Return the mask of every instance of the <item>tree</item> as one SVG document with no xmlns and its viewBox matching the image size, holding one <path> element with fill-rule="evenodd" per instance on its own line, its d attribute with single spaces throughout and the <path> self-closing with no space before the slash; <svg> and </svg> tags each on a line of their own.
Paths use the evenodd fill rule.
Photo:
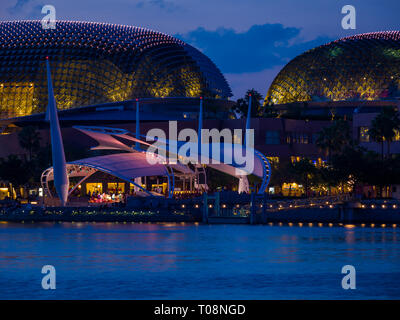
<svg viewBox="0 0 400 320">
<path fill-rule="evenodd" d="M 319 133 L 316 141 L 316 145 L 321 149 L 326 151 L 328 162 L 330 161 L 332 154 L 341 152 L 345 146 L 352 144 L 352 140 L 348 123 L 345 120 L 339 119 L 333 121 L 331 125 L 322 129 Z"/>
<path fill-rule="evenodd" d="M 247 91 L 245 97 L 237 100 L 236 104 L 232 107 L 232 111 L 236 114 L 237 118 L 242 118 L 247 116 L 248 109 L 250 96 L 251 94 L 252 98 L 252 102 L 251 117 L 259 117 L 263 115 L 264 108 L 263 105 L 263 96 L 253 88 L 253 89 Z"/>
<path fill-rule="evenodd" d="M 309 188 L 317 182 L 318 176 L 318 170 L 310 160 L 311 159 L 304 158 L 299 161 L 293 162 L 291 165 L 290 170 L 293 175 L 294 179 L 300 184 L 303 184 L 306 196 L 308 195 Z"/>
<path fill-rule="evenodd" d="M 27 160 L 31 161 L 33 157 L 34 152 L 37 152 L 40 147 L 40 138 L 41 140 L 39 133 L 34 126 L 27 126 L 22 128 L 22 129 L 18 134 L 18 138 L 20 146 L 27 151 L 28 151 L 29 159 Z"/>
<path fill-rule="evenodd" d="M 358 146 L 351 145 L 347 145 L 340 152 L 333 155 L 329 165 L 323 172 L 324 178 L 332 181 L 337 183 L 335 184 L 343 186 L 349 183 L 353 190 L 353 192 L 356 185 L 362 182 L 366 182 L 366 178 L 368 174 L 369 168 L 368 170 L 369 163 L 367 163 L 366 154 L 366 150 Z"/>
<path fill-rule="evenodd" d="M 28 181 L 30 176 L 30 172 L 29 168 L 24 161 L 23 161 L 15 155 L 11 155 L 6 158 L 0 158 L 0 178 L 4 180 L 8 181 L 16 187 L 26 184 Z"/>
<path fill-rule="evenodd" d="M 384 154 L 384 141 L 388 142 L 387 143 L 387 155 L 389 158 L 390 152 L 390 145 L 396 135 L 396 133 L 400 128 L 400 120 L 396 109 L 392 107 L 387 108 L 383 108 L 381 112 L 373 119 L 371 123 L 371 128 L 367 131 L 372 140 L 381 143 L 381 156 L 383 160 Z"/>
</svg>

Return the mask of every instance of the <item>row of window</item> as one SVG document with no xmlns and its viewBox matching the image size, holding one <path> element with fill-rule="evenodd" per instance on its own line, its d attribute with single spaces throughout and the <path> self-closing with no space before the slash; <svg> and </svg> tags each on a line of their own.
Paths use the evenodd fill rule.
<svg viewBox="0 0 400 320">
<path fill-rule="evenodd" d="M 265 143 L 271 145 L 278 145 L 282 143 L 291 144 L 297 143 L 300 144 L 304 144 L 315 143 L 318 135 L 309 133 L 299 132 L 294 131 L 292 132 L 288 132 L 284 133 L 284 136 L 282 140 L 281 137 L 281 132 L 279 131 L 266 131 L 266 136 Z"/>
<path fill-rule="evenodd" d="M 326 160 L 325 160 L 321 158 L 317 158 L 315 159 L 311 159 L 310 161 L 314 166 L 318 167 L 322 167 L 326 166 Z M 270 163 L 273 167 L 275 167 L 279 165 L 280 159 L 279 157 L 267 157 Z M 306 157 L 296 156 L 290 156 L 290 159 L 291 163 L 295 163 L 307 158 Z"/>
<path fill-rule="evenodd" d="M 359 128 L 358 133 L 359 141 L 362 142 L 371 142 L 372 140 L 369 134 L 369 127 L 362 126 L 360 127 Z M 400 131 L 398 130 L 393 130 L 395 131 L 395 135 L 393 139 L 393 141 L 400 141 Z"/>
</svg>

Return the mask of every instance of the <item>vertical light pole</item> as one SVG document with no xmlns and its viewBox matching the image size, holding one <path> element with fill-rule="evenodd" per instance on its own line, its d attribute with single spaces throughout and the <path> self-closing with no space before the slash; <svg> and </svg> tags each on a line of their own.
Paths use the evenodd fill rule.
<svg viewBox="0 0 400 320">
<path fill-rule="evenodd" d="M 243 145 L 246 151 L 246 156 L 247 154 L 247 150 L 246 146 L 247 140 L 247 132 L 249 132 L 250 128 L 251 117 L 252 97 L 251 92 L 249 95 L 249 103 L 247 112 L 246 125 L 244 134 Z M 241 193 L 243 192 L 248 193 L 250 192 L 249 183 L 246 175 L 244 175 L 239 177 L 239 181 L 238 192 Z"/>
<path fill-rule="evenodd" d="M 198 150 L 199 160 L 201 163 L 201 146 L 202 142 L 201 135 L 203 124 L 203 99 L 204 98 L 200 97 L 200 108 L 199 112 L 198 129 Z"/>
<path fill-rule="evenodd" d="M 139 115 L 139 100 L 137 97 L 136 102 L 136 139 L 140 139 L 140 125 L 139 120 L 140 122 Z M 139 143 L 137 140 L 135 144 L 135 149 L 138 150 L 140 149 Z"/>
<path fill-rule="evenodd" d="M 53 170 L 54 178 L 54 184 L 62 206 L 66 205 L 68 197 L 69 184 L 65 156 L 57 110 L 52 84 L 50 67 L 48 57 L 46 57 L 47 80 L 48 88 L 48 104 L 46 112 L 46 118 L 50 123 L 50 129 L 52 153 Z"/>
<path fill-rule="evenodd" d="M 246 121 L 246 126 L 244 136 L 244 145 L 246 145 L 246 135 L 248 131 L 250 128 L 251 115 L 252 97 L 251 92 L 249 95 L 249 102 Z"/>
</svg>

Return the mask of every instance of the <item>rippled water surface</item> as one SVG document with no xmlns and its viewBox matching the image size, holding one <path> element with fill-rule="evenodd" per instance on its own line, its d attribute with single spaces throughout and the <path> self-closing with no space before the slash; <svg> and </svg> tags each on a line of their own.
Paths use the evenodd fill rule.
<svg viewBox="0 0 400 320">
<path fill-rule="evenodd" d="M 222 225 L 169 224 L 61 223 L 38 223 L 28 224 L 0 223 L 0 299 L 356 299 L 400 299 L 400 229 L 391 227 L 381 228 L 360 227 L 350 228 L 338 227 Z M 357 270 L 356 290 L 343 290 L 341 286 L 341 267 L 347 264 L 353 265 Z M 41 269 L 43 265 L 53 265 L 56 269 L 57 290 L 43 290 L 41 286 Z"/>
</svg>

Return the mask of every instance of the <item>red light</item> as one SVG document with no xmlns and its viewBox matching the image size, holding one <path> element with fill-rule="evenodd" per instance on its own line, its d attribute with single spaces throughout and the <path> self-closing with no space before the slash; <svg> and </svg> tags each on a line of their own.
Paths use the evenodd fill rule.
<svg viewBox="0 0 400 320">
<path fill-rule="evenodd" d="M 250 97 L 253 95 L 250 93 L 249 96 Z"/>
<path fill-rule="evenodd" d="M 48 58 L 50 57 L 46 56 L 46 60 L 50 59 Z"/>
<path fill-rule="evenodd" d="M 202 100 L 202 97 L 200 95 L 200 100 Z"/>
<path fill-rule="evenodd" d="M 136 98 L 136 102 L 140 101 L 138 100 L 140 99 Z"/>
</svg>

